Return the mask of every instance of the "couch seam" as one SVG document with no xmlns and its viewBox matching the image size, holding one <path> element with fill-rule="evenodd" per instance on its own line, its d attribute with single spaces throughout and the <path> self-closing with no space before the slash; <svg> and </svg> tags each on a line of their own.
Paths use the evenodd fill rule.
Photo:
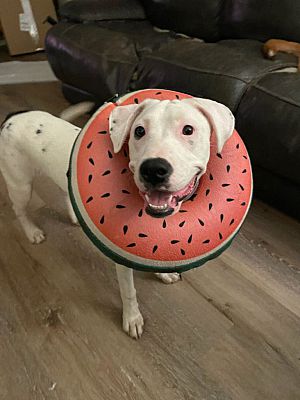
<svg viewBox="0 0 300 400">
<path fill-rule="evenodd" d="M 297 102 L 287 98 L 287 97 L 277 94 L 273 93 L 271 90 L 267 89 L 262 86 L 258 84 L 254 84 L 253 87 L 277 99 L 284 102 L 297 107 L 300 107 L 300 103 Z"/>
</svg>

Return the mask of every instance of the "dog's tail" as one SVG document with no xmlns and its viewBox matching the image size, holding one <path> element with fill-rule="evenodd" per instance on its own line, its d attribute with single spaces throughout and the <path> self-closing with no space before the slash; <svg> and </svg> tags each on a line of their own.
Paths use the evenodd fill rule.
<svg viewBox="0 0 300 400">
<path fill-rule="evenodd" d="M 95 103 L 94 103 L 90 101 L 84 101 L 86 102 L 82 102 L 69 106 L 68 108 L 61 112 L 60 117 L 62 119 L 69 122 L 72 122 L 81 116 L 92 111 L 95 107 Z"/>
</svg>

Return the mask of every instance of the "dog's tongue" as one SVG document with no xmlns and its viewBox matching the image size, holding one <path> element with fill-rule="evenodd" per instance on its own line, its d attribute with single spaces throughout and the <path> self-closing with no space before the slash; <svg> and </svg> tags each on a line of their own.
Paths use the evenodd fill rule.
<svg viewBox="0 0 300 400">
<path fill-rule="evenodd" d="M 163 206 L 166 204 L 169 206 L 171 206 L 172 195 L 170 193 L 159 191 L 150 191 L 152 192 L 147 192 L 146 197 L 147 202 L 150 204 L 157 206 Z"/>
</svg>

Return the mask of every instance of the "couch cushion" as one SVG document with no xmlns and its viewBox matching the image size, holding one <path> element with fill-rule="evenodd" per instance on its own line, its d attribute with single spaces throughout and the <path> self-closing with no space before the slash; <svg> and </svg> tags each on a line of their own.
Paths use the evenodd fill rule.
<svg viewBox="0 0 300 400">
<path fill-rule="evenodd" d="M 222 37 L 233 38 L 245 38 L 265 41 L 271 38 L 276 38 L 296 41 L 300 41 L 300 2 L 296 0 L 276 0 L 228 0 L 224 2 L 225 6 L 223 12 L 221 33 Z"/>
<path fill-rule="evenodd" d="M 49 30 L 46 39 L 46 48 L 48 59 L 54 72 L 58 78 L 68 84 L 87 91 L 93 94 L 101 93 L 104 97 L 104 99 L 109 97 L 118 91 L 122 92 L 125 91 L 137 65 L 138 60 L 133 42 L 125 36 L 117 32 L 112 32 L 94 25 L 88 24 L 59 23 Z"/>
<path fill-rule="evenodd" d="M 245 141 L 253 163 L 280 176 L 285 179 L 300 185 L 300 133 L 299 129 L 300 123 L 300 73 L 273 73 L 266 76 L 253 85 L 242 99 L 236 115 L 236 119 L 237 129 Z"/>
<path fill-rule="evenodd" d="M 223 103 L 234 111 L 247 88 L 254 81 L 270 71 L 287 66 L 295 66 L 297 62 L 295 57 L 285 54 L 281 54 L 273 61 L 264 59 L 261 53 L 261 43 L 257 41 L 245 40 L 226 40 L 215 43 L 202 43 L 197 40 L 179 39 L 163 46 L 159 50 L 145 56 L 140 60 L 138 71 L 138 79 L 131 85 L 131 89 L 140 89 L 150 87 L 166 88 L 189 93 L 193 95 L 210 98 Z"/>
</svg>

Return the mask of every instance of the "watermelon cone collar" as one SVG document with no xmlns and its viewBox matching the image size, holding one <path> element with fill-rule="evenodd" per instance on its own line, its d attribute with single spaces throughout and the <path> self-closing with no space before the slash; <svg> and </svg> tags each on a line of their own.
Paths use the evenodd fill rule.
<svg viewBox="0 0 300 400">
<path fill-rule="evenodd" d="M 90 119 L 75 141 L 70 159 L 68 179 L 70 198 L 77 217 L 84 231 L 100 251 L 117 263 L 136 269 L 157 272 L 180 272 L 203 265 L 207 261 L 216 257 L 228 247 L 239 230 L 248 212 L 252 196 L 252 174 L 250 161 L 245 145 L 236 131 L 226 143 L 221 154 L 217 153 L 216 146 L 212 145 L 211 154 L 206 173 L 201 178 L 197 189 L 190 199 L 183 203 L 178 213 L 161 219 L 151 217 L 144 211 L 144 201 L 135 184 L 128 166 L 129 160 L 126 145 L 118 154 L 114 154 L 108 130 L 108 122 L 109 116 L 114 107 L 137 103 L 149 98 L 162 100 L 169 99 L 183 99 L 191 96 L 178 92 L 159 89 L 147 89 L 128 94 L 112 102 L 105 103 Z"/>
</svg>

